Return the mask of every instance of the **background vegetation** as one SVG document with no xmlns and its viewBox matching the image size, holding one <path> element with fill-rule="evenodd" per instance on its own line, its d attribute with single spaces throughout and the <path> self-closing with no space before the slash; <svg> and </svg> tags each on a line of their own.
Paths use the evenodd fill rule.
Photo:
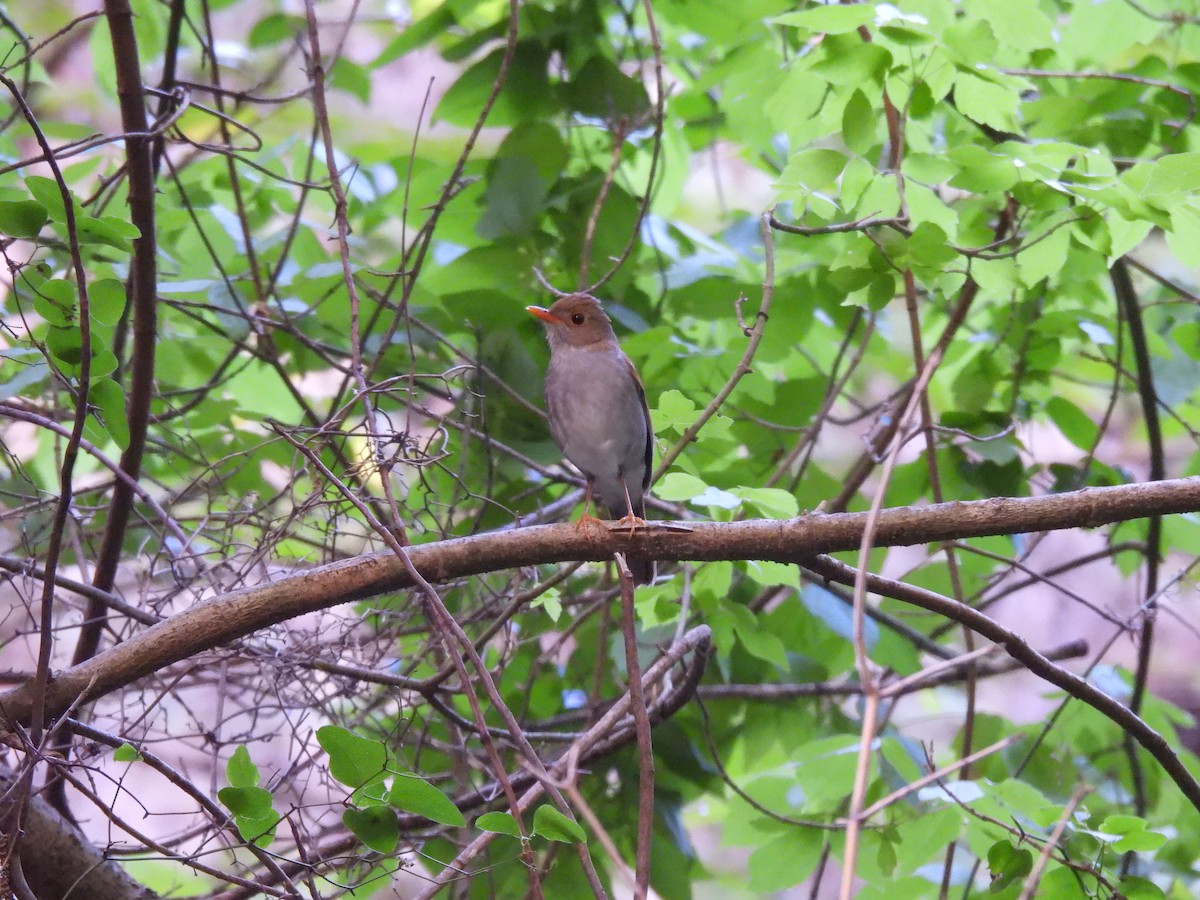
<svg viewBox="0 0 1200 900">
<path fill-rule="evenodd" d="M 1199 889 L 1200 771 L 1177 731 L 1192 718 L 1148 689 L 1158 685 L 1185 705 L 1192 696 L 1200 498 L 1200 149 L 1200 7 L 1192 0 L 905 0 L 904 4 L 557 0 L 388 3 L 107 2 L 19 4 L 0 10 L 0 244 L 5 258 L 0 394 L 4 571 L 0 888 L 19 897 L 248 896 L 723 896 L 1189 898 Z M 561 467 L 539 407 L 546 342 L 524 305 L 550 299 L 550 287 L 601 296 L 644 380 L 657 436 L 654 518 L 678 525 L 602 536 L 563 523 L 581 501 L 580 479 Z M 607 559 L 630 546 L 660 558 L 661 581 L 634 594 Z"/>
</svg>

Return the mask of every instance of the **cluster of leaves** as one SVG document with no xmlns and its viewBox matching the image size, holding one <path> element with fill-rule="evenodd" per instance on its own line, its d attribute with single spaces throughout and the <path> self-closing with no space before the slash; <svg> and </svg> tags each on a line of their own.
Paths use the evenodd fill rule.
<svg viewBox="0 0 1200 900">
<path fill-rule="evenodd" d="M 865 509 L 879 488 L 890 506 L 1060 491 L 1144 479 L 1152 454 L 1170 475 L 1200 474 L 1200 312 L 1190 268 L 1200 264 L 1200 6 L 1157 0 L 913 0 L 902 5 L 683 0 L 624 5 L 591 0 L 413 3 L 412 21 L 379 23 L 390 6 L 366 3 L 336 29 L 323 22 L 319 76 L 304 14 L 223 0 L 195 19 L 148 7 L 134 19 L 144 77 L 183 93 L 145 96 L 165 140 L 155 153 L 158 318 L 149 444 L 137 481 L 156 502 L 123 536 L 131 575 L 113 591 L 152 613 L 261 580 L 264 567 L 324 562 L 378 547 L 368 511 L 416 544 L 509 526 L 575 490 L 537 408 L 547 348 L 523 307 L 545 293 L 537 274 L 566 291 L 596 285 L 646 386 L 665 473 L 655 487 L 655 517 L 771 518 Z M 712 628 L 714 653 L 697 701 L 657 726 L 652 885 L 661 897 L 684 898 L 703 880 L 756 896 L 834 874 L 831 861 L 853 851 L 862 898 L 1037 890 L 1043 898 L 1192 896 L 1200 842 L 1197 814 L 1156 766 L 1127 752 L 1124 732 L 1097 710 L 1065 697 L 1050 722 L 1023 726 L 973 710 L 931 761 L 901 717 L 880 726 L 862 801 L 867 806 L 896 794 L 849 851 L 844 834 L 865 718 L 854 695 L 857 635 L 878 669 L 904 677 L 963 649 L 962 634 L 890 597 L 857 633 L 846 594 L 779 563 L 723 561 L 685 566 L 637 595 L 645 661 L 694 619 Z M 588 891 L 579 863 L 557 845 L 586 840 L 582 826 L 545 803 L 522 826 L 496 803 L 495 771 L 427 612 L 406 595 L 374 599 L 310 640 L 282 630 L 220 652 L 225 696 L 240 712 L 194 709 L 184 731 L 143 683 L 94 713 L 123 742 L 230 747 L 221 802 L 245 843 L 315 865 L 313 849 L 347 830 L 369 852 L 321 872 L 366 890 L 391 875 L 414 848 L 435 876 L 479 833 L 498 834 L 472 895 L 519 896 L 536 856 L 548 897 Z M 75 409 L 87 405 L 73 536 L 56 561 L 87 574 L 109 519 L 107 465 L 130 445 L 127 283 L 137 230 L 128 221 L 121 145 L 92 139 L 113 123 L 75 124 L 85 108 L 117 108 L 112 42 L 104 19 L 76 20 L 56 41 L 91 30 L 88 42 L 41 44 L 71 19 L 65 4 L 21 10 L 5 73 L 60 156 L 65 188 L 30 161 L 29 121 L 14 112 L 0 132 L 0 235 L 10 273 L 0 367 L 0 418 L 14 422 L 1 480 L 6 558 L 47 564 L 61 453 Z M 499 572 L 442 587 L 443 602 L 477 644 L 501 700 L 548 757 L 628 685 L 616 591 L 603 566 L 568 573 Z M 986 608 L 1024 574 L 1096 563 L 1090 547 L 1048 563 L 1029 557 L 1044 535 L 979 538 L 908 561 L 904 582 Z M 1147 586 L 1158 555 L 1200 556 L 1195 518 L 1174 517 L 1158 531 L 1139 521 L 1108 530 L 1102 572 Z M 633 750 L 614 751 L 578 787 L 619 854 L 634 864 L 639 770 Z M 1146 675 L 1092 662 L 1090 680 L 1131 703 L 1174 746 L 1186 715 L 1139 690 Z M 250 755 L 285 729 L 288 782 L 265 788 Z M 725 845 L 750 848 L 747 882 L 692 846 L 712 830 Z M 436 56 L 458 67 L 425 108 L 410 68 Z M 908 791 L 934 767 L 1011 737 L 967 772 Z M 161 689 L 211 688 L 212 657 L 199 655 Z M 901 428 L 919 448 L 881 477 L 881 461 Z M 54 641 L 67 658 L 78 614 L 60 605 Z M 833 686 L 815 699 L 776 698 L 779 683 Z M 87 57 L 95 84 L 73 84 L 62 60 Z M 321 132 L 327 124 L 346 205 L 333 190 Z M 1072 449 L 1054 457 L 1037 451 L 1039 434 L 1059 434 Z M 112 612 L 107 627 L 123 638 L 146 624 Z M 145 765 L 128 749 L 107 762 L 75 749 L 86 764 Z M 947 717 L 961 693 L 921 693 Z M 620 868 L 587 841 L 604 881 Z M 330 119 L 313 116 L 313 91 L 328 91 Z M 915 389 L 928 427 L 903 417 Z M 319 802 L 299 787 L 303 771 L 324 788 Z M 344 257 L 333 235 L 340 216 L 350 228 Z M 242 860 L 218 816 L 207 825 Z M 1136 273 L 1129 305 L 1116 272 Z"/>
</svg>

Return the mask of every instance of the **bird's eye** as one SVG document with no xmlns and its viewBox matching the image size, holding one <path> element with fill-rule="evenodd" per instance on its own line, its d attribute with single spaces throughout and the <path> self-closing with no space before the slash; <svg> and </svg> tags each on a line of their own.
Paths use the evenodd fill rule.
<svg viewBox="0 0 1200 900">
<path fill-rule="evenodd" d="M 584 314 L 580 313 L 576 313 L 571 316 L 571 321 L 576 325 L 582 325 L 585 320 Z"/>
</svg>

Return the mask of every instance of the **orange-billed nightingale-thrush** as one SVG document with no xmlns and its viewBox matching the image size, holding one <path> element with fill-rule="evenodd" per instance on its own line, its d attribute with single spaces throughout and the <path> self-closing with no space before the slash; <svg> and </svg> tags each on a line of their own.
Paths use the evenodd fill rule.
<svg viewBox="0 0 1200 900">
<path fill-rule="evenodd" d="M 608 509 L 612 518 L 636 527 L 644 516 L 644 498 L 649 486 L 653 451 L 653 432 L 642 383 L 631 361 L 621 350 L 608 317 L 595 297 L 579 294 L 563 296 L 547 309 L 530 305 L 526 310 L 544 322 L 551 354 L 545 380 L 545 398 L 550 429 L 556 444 L 587 479 L 586 518 L 593 490 Z M 636 584 L 650 583 L 655 577 L 655 562 L 647 558 L 628 556 L 626 560 Z"/>
</svg>

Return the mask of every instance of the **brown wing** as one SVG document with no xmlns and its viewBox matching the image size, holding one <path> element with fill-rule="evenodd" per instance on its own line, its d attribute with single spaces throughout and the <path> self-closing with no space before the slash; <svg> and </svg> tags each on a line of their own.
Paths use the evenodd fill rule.
<svg viewBox="0 0 1200 900">
<path fill-rule="evenodd" d="M 642 382 L 638 373 L 631 360 L 623 354 L 624 360 L 633 379 L 641 406 L 646 428 L 645 467 L 642 483 L 643 494 L 648 491 L 652 474 L 654 437 L 650 414 Z"/>
</svg>

